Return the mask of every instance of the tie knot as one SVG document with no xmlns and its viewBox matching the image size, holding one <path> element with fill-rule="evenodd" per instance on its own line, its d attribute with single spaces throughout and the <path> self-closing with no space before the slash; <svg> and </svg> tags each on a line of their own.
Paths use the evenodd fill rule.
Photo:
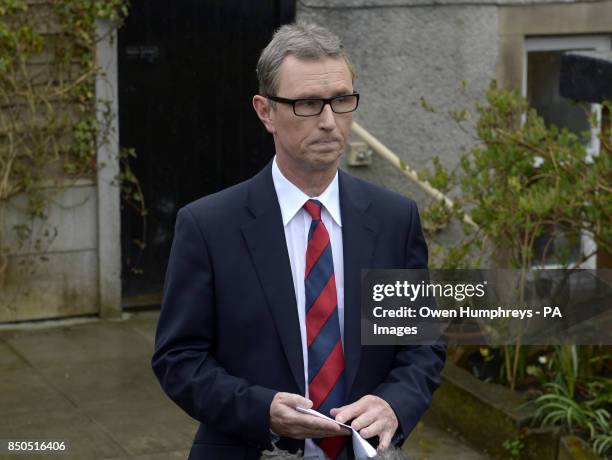
<svg viewBox="0 0 612 460">
<path fill-rule="evenodd" d="M 304 209 L 309 213 L 313 220 L 321 220 L 321 209 L 322 205 L 318 200 L 310 199 L 304 205 Z"/>
</svg>

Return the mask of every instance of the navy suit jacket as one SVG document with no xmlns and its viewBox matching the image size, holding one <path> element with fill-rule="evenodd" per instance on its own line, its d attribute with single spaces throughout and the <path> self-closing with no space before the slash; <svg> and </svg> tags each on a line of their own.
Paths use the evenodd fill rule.
<svg viewBox="0 0 612 460">
<path fill-rule="evenodd" d="M 280 209 L 273 183 L 270 164 L 248 181 L 190 203 L 179 211 L 169 263 L 152 364 L 155 373 L 167 395 L 200 423 L 189 459 L 256 459 L 270 444 L 269 408 L 277 391 L 305 394 L 303 362 L 297 307 Z M 339 171 L 339 183 L 345 280 L 344 347 L 348 402 L 353 402 L 370 393 L 385 399 L 394 410 L 399 422 L 399 433 L 403 438 L 411 431 L 430 404 L 444 364 L 446 349 L 443 343 L 432 346 L 362 346 L 360 342 L 360 280 L 362 268 L 424 268 L 427 264 L 427 250 L 415 203 L 411 200 Z M 283 437 L 277 446 L 292 451 L 303 448 L 303 441 Z"/>
</svg>

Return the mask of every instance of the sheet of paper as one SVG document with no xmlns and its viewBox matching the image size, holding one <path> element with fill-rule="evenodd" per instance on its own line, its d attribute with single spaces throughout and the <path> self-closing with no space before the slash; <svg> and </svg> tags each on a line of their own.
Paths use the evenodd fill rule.
<svg viewBox="0 0 612 460">
<path fill-rule="evenodd" d="M 316 416 L 333 422 L 351 430 L 352 434 L 352 443 L 355 456 L 358 460 L 375 457 L 377 453 L 375 448 L 355 430 L 351 426 L 339 422 L 319 412 L 312 409 L 308 409 L 297 407 L 296 409 L 300 412 Z"/>
</svg>

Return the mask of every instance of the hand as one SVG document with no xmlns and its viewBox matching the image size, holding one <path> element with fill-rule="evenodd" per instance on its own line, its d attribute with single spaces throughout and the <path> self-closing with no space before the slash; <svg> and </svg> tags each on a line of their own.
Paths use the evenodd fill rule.
<svg viewBox="0 0 612 460">
<path fill-rule="evenodd" d="M 298 439 L 315 438 L 320 438 L 350 434 L 349 430 L 340 426 L 333 422 L 311 415 L 302 413 L 297 411 L 295 407 L 312 408 L 312 401 L 297 394 L 280 392 L 275 395 L 270 406 L 270 427 L 272 431 L 281 436 L 289 437 Z"/>
<path fill-rule="evenodd" d="M 381 451 L 389 447 L 390 442 L 398 427 L 398 420 L 392 408 L 386 401 L 379 397 L 372 395 L 367 395 L 353 403 L 339 408 L 335 408 L 330 411 L 331 415 L 337 421 L 343 423 L 352 420 L 351 426 L 365 439 L 378 435 L 379 441 L 378 450 Z"/>
</svg>

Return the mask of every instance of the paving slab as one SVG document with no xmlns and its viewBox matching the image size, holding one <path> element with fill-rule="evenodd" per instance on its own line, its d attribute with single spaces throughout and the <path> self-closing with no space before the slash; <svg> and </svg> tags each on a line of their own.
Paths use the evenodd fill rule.
<svg viewBox="0 0 612 460">
<path fill-rule="evenodd" d="M 116 404 L 111 404 L 89 408 L 85 411 L 89 417 L 104 427 L 121 446 L 130 454 L 134 456 L 150 455 L 162 452 L 185 450 L 192 443 L 198 424 L 170 401 L 163 401 L 159 403 L 134 402 L 120 405 Z"/>
<path fill-rule="evenodd" d="M 63 459 L 97 459 L 127 455 L 127 451 L 123 448 L 107 433 L 103 427 L 75 408 L 65 410 L 41 411 L 29 411 L 0 418 L 0 431 L 3 439 L 30 440 L 44 440 L 67 441 L 67 450 L 58 455 L 34 454 L 22 454 L 18 455 L 0 454 L 0 460 L 22 460 L 26 459 L 39 460 L 45 457 Z"/>
<path fill-rule="evenodd" d="M 0 338 L 0 372 L 13 369 L 17 369 L 25 367 L 29 367 L 29 364 L 20 356 L 5 342 Z"/>
<path fill-rule="evenodd" d="M 3 327 L 0 331 L 0 438 L 66 440 L 70 442 L 70 451 L 59 456 L 35 455 L 0 455 L 0 460 L 15 460 L 51 458 L 126 460 L 175 460 L 186 459 L 198 424 L 166 397 L 150 368 L 158 312 L 139 314 L 126 314 L 123 321 L 93 321 L 77 324 L 50 323 L 49 327 L 20 325 L 18 329 L 12 330 Z M 487 460 L 486 456 L 477 452 L 451 433 L 436 428 L 425 419 L 411 434 L 404 447 L 412 460 L 439 460 L 453 458 L 465 460 Z"/>
<path fill-rule="evenodd" d="M 17 369 L 4 369 L 0 371 L 0 408 L 1 418 L 7 418 L 14 414 L 36 410 L 72 409 L 75 406 L 47 382 L 39 371 L 31 367 L 22 367 Z M 0 438 L 4 438 L 2 433 Z"/>
<path fill-rule="evenodd" d="M 153 348 L 157 323 L 159 315 L 159 312 L 144 312 L 137 315 L 129 315 L 129 322 L 130 326 L 144 338 L 151 346 Z"/>
<path fill-rule="evenodd" d="M 45 366 L 39 370 L 51 384 L 76 406 L 82 407 L 113 402 L 118 403 L 137 401 L 149 402 L 162 401 L 165 397 L 159 385 L 147 360 L 143 355 L 139 361 L 132 359 L 121 359 L 74 363 L 76 364 L 58 364 L 52 367 Z"/>
<path fill-rule="evenodd" d="M 35 330 L 2 331 L 2 338 L 7 343 L 32 365 L 40 368 L 45 367 L 55 367 L 61 364 L 73 364 L 116 359 L 142 361 L 146 356 L 150 357 L 153 351 L 152 343 L 147 342 L 140 334 L 135 334 L 128 322 L 110 321 L 99 321 L 79 325 L 49 329 Z"/>
</svg>

